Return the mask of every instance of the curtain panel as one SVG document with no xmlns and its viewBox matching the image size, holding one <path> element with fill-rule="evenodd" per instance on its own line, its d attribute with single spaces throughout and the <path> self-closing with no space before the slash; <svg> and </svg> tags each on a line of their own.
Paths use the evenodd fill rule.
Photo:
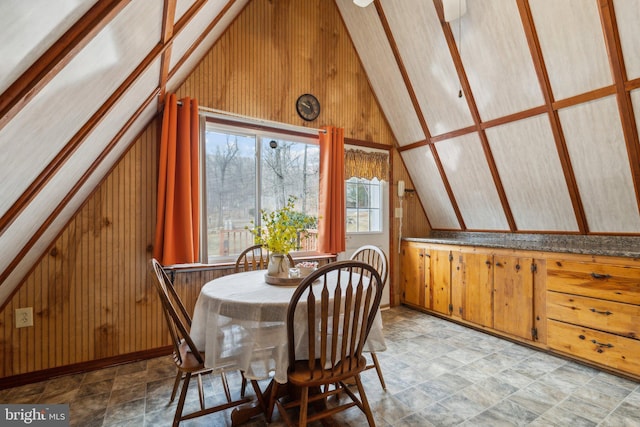
<svg viewBox="0 0 640 427">
<path fill-rule="evenodd" d="M 320 172 L 318 238 L 318 251 L 326 253 L 335 253 L 344 252 L 346 247 L 345 212 L 345 188 L 344 149 L 344 129 L 327 126 L 322 128 L 325 132 L 320 132 L 319 136 L 320 152 Z"/>
<path fill-rule="evenodd" d="M 347 149 L 345 152 L 345 178 L 348 179 L 353 177 L 371 180 L 377 178 L 380 180 L 388 181 L 389 168 L 388 153 L 370 152 L 366 152 L 362 150 L 354 149 Z"/>
<path fill-rule="evenodd" d="M 184 97 L 179 105 L 175 94 L 169 94 L 166 99 L 163 117 L 160 146 L 158 173 L 156 232 L 154 250 L 154 257 L 163 265 L 198 262 L 199 253 L 199 129 L 198 106 L 197 100 Z"/>
</svg>

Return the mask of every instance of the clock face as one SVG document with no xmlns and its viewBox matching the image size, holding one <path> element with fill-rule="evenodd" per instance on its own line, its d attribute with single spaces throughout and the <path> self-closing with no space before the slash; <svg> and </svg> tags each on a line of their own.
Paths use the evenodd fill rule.
<svg viewBox="0 0 640 427">
<path fill-rule="evenodd" d="M 310 94 L 302 94 L 296 102 L 296 109 L 301 118 L 307 121 L 312 121 L 316 119 L 319 115 L 320 111 L 320 104 L 317 98 Z"/>
</svg>

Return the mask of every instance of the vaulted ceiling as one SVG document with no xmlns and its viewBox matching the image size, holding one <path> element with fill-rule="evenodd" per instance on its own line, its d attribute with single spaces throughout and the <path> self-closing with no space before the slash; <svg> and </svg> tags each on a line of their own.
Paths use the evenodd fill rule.
<svg viewBox="0 0 640 427">
<path fill-rule="evenodd" d="M 601 233 L 607 234 L 640 233 L 640 167 L 638 141 L 640 120 L 640 0 L 467 0 L 467 12 L 459 19 L 444 23 L 442 0 L 378 0 L 363 9 L 349 0 L 335 0 L 371 85 L 396 139 L 432 229 L 530 232 Z M 175 90 L 250 0 L 6 0 L 0 3 L 0 158 L 0 301 L 4 301 L 18 282 L 160 108 L 164 94 Z"/>
</svg>

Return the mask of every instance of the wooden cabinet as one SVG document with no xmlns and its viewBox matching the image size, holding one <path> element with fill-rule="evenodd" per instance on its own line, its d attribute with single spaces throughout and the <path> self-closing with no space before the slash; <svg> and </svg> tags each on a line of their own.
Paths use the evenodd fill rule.
<svg viewBox="0 0 640 427">
<path fill-rule="evenodd" d="M 548 345 L 552 349 L 571 354 L 589 361 L 640 376 L 640 298 L 640 268 L 627 265 L 614 265 L 558 259 L 550 259 L 547 264 L 547 291 Z"/>
<path fill-rule="evenodd" d="M 430 263 L 424 261 L 426 249 L 419 244 L 403 243 L 401 249 L 402 292 L 401 297 L 403 303 L 420 307 L 425 307 L 425 287 L 426 289 L 425 277 L 429 277 L 429 273 L 424 270 L 430 267 Z"/>
<path fill-rule="evenodd" d="M 426 308 L 428 308 L 439 313 L 448 315 L 452 313 L 451 294 L 451 260 L 452 258 L 451 251 L 447 250 L 430 249 L 430 264 L 431 278 L 429 286 L 429 300 Z"/>
<path fill-rule="evenodd" d="M 520 337 L 530 339 L 535 338 L 534 327 L 534 278 L 535 266 L 533 258 L 502 255 L 494 255 L 493 262 L 493 322 L 494 329 Z"/>
<path fill-rule="evenodd" d="M 477 253 L 473 251 L 459 250 L 453 252 L 452 277 L 451 286 L 452 292 L 453 316 L 482 326 L 493 327 L 493 311 L 492 296 L 493 284 L 492 255 L 488 253 Z"/>
<path fill-rule="evenodd" d="M 403 301 L 409 305 L 433 313 L 450 315 L 451 319 L 463 324 L 477 327 L 548 350 L 640 379 L 640 267 L 640 259 L 609 257 L 514 250 L 510 249 L 449 245 L 433 243 L 402 242 L 402 255 Z"/>
<path fill-rule="evenodd" d="M 442 314 L 450 314 L 450 280 L 451 274 L 450 251 L 446 250 L 433 250 L 418 244 L 403 243 L 401 251 L 402 277 L 402 298 L 404 303 L 432 310 Z"/>
</svg>

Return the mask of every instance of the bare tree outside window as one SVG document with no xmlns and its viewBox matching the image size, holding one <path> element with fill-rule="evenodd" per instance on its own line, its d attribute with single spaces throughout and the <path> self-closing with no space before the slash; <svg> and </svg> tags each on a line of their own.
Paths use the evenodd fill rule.
<svg viewBox="0 0 640 427">
<path fill-rule="evenodd" d="M 205 141 L 205 183 L 207 247 L 209 257 L 234 256 L 246 247 L 253 244 L 253 238 L 246 228 L 253 223 L 259 224 L 259 209 L 272 210 L 283 208 L 290 196 L 296 197 L 296 214 L 317 218 L 319 178 L 319 145 L 304 142 L 271 138 L 267 136 L 238 134 L 212 129 L 207 129 Z"/>
</svg>

